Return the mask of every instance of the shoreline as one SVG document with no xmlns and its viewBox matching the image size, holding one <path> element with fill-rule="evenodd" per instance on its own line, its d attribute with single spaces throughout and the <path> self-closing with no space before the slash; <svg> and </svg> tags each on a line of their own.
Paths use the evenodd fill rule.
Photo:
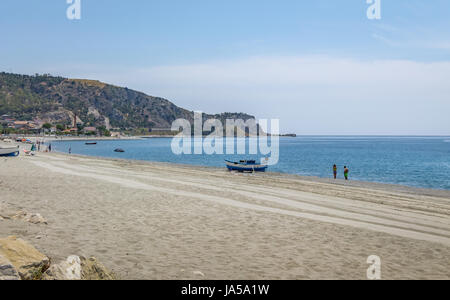
<svg viewBox="0 0 450 300">
<path fill-rule="evenodd" d="M 362 183 L 352 184 L 332 184 L 298 176 L 272 173 L 252 174 L 230 173 L 223 169 L 211 167 L 197 167 L 167 163 L 104 158 L 56 153 L 38 153 L 35 157 L 25 156 L 1 159 L 0 184 L 2 195 L 0 202 L 0 217 L 7 211 L 22 211 L 41 214 L 48 224 L 30 224 L 20 220 L 0 219 L 0 237 L 15 235 L 30 242 L 54 261 L 63 260 L 71 255 L 95 256 L 109 269 L 124 279 L 260 279 L 366 279 L 367 256 L 379 255 L 383 262 L 383 279 L 449 279 L 450 241 L 450 197 L 432 192 Z"/>
<path fill-rule="evenodd" d="M 356 180 L 351 180 L 346 181 L 342 179 L 325 178 L 314 176 L 310 176 L 278 172 L 267 171 L 260 173 L 253 173 L 254 176 L 273 176 L 282 177 L 320 183 L 333 184 L 351 187 L 369 187 L 375 189 L 382 189 L 401 192 L 408 192 L 415 193 L 420 195 L 429 196 L 450 197 L 450 190 L 442 189 L 425 188 L 379 182 L 375 182 Z M 102 160 L 120 161 L 132 163 L 134 162 L 163 165 L 188 168 L 196 168 L 200 170 L 205 169 L 220 171 L 220 170 L 227 171 L 225 166 L 223 167 L 194 165 L 195 164 L 183 164 L 171 162 L 165 162 L 146 160 L 107 157 L 91 155 L 77 154 L 70 154 L 58 151 L 52 151 L 56 153 L 63 155 L 86 158 L 92 158 Z"/>
<path fill-rule="evenodd" d="M 263 173 L 257 173 L 258 175 L 269 174 L 278 176 L 291 177 L 313 182 L 335 184 L 339 185 L 359 187 L 364 186 L 369 186 L 375 189 L 385 189 L 402 192 L 411 192 L 422 195 L 449 197 L 450 199 L 450 189 L 430 188 L 419 187 L 390 183 L 372 181 L 354 180 L 351 179 L 347 181 L 341 179 L 337 179 L 321 177 L 278 172 L 267 171 Z M 117 158 L 82 154 L 69 154 L 72 156 L 77 156 L 89 158 L 112 160 L 121 160 L 131 162 L 137 162 L 166 164 L 170 165 L 195 168 L 204 168 L 221 170 L 226 168 L 211 166 L 205 166 L 190 164 L 182 164 L 171 162 L 162 162 L 156 161 L 121 158 Z M 100 141 L 104 140 L 109 141 L 138 140 L 144 140 L 145 138 L 134 137 L 125 139 L 109 138 L 106 137 L 102 139 L 82 139 L 84 138 L 76 139 L 54 140 L 51 141 L 61 142 L 80 141 L 93 141 L 97 140 Z M 14 142 L 13 145 L 19 145 L 22 149 L 31 147 L 24 147 L 24 144 L 21 144 Z M 70 155 L 67 153 L 54 150 L 53 153 L 58 153 L 64 155 Z M 154 139 L 159 137 L 150 137 Z M 164 139 L 168 137 L 160 137 Z"/>
</svg>

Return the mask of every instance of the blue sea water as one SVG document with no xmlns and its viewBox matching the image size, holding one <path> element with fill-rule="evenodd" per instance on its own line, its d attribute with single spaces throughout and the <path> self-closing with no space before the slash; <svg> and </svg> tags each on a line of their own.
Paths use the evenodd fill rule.
<svg viewBox="0 0 450 300">
<path fill-rule="evenodd" d="M 343 179 L 343 168 L 345 164 L 350 170 L 350 179 L 355 180 L 395 184 L 418 187 L 450 190 L 450 137 L 373 137 L 351 136 L 301 136 L 294 138 L 280 138 L 280 156 L 278 164 L 270 167 L 269 171 L 329 178 L 333 177 L 332 170 L 333 164 L 337 164 L 339 171 L 339 177 Z M 225 167 L 224 159 L 236 160 L 261 158 L 260 156 L 244 155 L 176 155 L 171 152 L 171 138 L 151 138 L 153 139 L 132 140 L 97 141 L 97 146 L 87 146 L 84 141 L 72 141 L 56 142 L 51 145 L 55 151 L 67 152 L 70 147 L 73 154 L 151 161 L 221 167 Z M 112 150 L 123 147 L 126 153 L 117 153 Z"/>
</svg>

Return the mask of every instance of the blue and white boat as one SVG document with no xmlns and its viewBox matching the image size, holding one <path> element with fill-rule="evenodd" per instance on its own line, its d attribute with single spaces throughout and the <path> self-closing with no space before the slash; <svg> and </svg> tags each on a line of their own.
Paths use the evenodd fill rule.
<svg viewBox="0 0 450 300">
<path fill-rule="evenodd" d="M 20 152 L 19 151 L 19 146 L 15 147 L 16 146 L 7 146 L 9 147 L 0 146 L 0 156 L 18 156 Z"/>
<path fill-rule="evenodd" d="M 248 172 L 265 172 L 268 167 L 267 165 L 261 164 L 257 164 L 255 160 L 241 160 L 240 162 L 236 162 L 225 160 L 226 164 L 227 167 L 229 171 Z"/>
</svg>

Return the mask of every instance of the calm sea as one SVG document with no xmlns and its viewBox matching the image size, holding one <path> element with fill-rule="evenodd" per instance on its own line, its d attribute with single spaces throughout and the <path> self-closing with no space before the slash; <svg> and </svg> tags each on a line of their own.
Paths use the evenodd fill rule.
<svg viewBox="0 0 450 300">
<path fill-rule="evenodd" d="M 337 163 L 339 170 L 339 177 L 343 179 L 343 168 L 345 164 L 350 170 L 350 179 L 357 180 L 396 184 L 418 187 L 450 190 L 450 137 L 351 137 L 302 136 L 294 138 L 280 138 L 280 156 L 278 164 L 269 168 L 269 171 L 327 178 L 332 177 L 332 165 Z M 72 153 L 93 156 L 186 164 L 206 166 L 224 167 L 224 159 L 234 160 L 259 158 L 259 156 L 243 155 L 176 155 L 171 152 L 171 138 L 156 138 L 152 139 L 105 141 L 100 141 L 94 146 L 87 146 L 84 141 L 56 142 L 51 145 L 56 151 L 65 152 L 71 147 Z M 126 153 L 117 153 L 112 150 L 123 147 Z"/>
</svg>

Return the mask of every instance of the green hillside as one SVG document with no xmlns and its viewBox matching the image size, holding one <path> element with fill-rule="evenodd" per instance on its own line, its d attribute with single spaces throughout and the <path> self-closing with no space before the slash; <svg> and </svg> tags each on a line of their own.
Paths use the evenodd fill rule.
<svg viewBox="0 0 450 300">
<path fill-rule="evenodd" d="M 119 87 L 92 80 L 71 79 L 46 75 L 37 75 L 33 76 L 5 73 L 0 73 L 0 115 L 7 114 L 19 120 L 31 120 L 37 118 L 49 123 L 70 125 L 73 121 L 73 115 L 76 114 L 85 126 L 106 126 L 110 128 L 130 129 L 143 128 L 149 129 L 156 128 L 169 128 L 175 119 L 184 118 L 193 121 L 193 112 L 179 107 L 165 99 L 151 96 L 127 88 Z M 246 120 L 255 117 L 242 113 L 227 113 L 213 116 L 220 119 L 231 118 L 240 118 Z M 206 115 L 205 118 L 214 117 L 211 115 Z"/>
</svg>

